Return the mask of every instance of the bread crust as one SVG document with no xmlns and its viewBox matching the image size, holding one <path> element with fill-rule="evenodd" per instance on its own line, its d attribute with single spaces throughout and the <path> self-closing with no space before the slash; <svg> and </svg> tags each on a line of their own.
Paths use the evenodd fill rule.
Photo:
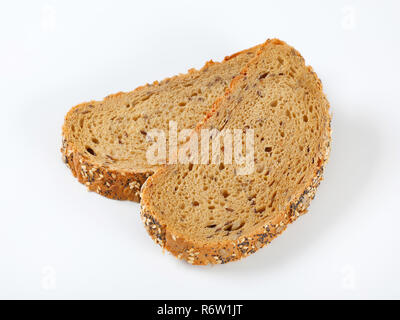
<svg viewBox="0 0 400 320">
<path fill-rule="evenodd" d="M 87 186 L 89 191 L 93 191 L 108 198 L 118 200 L 128 200 L 138 202 L 140 201 L 140 187 L 144 182 L 153 172 L 151 171 L 138 173 L 132 172 L 120 172 L 117 170 L 112 170 L 102 166 L 97 166 L 89 161 L 86 157 L 81 154 L 74 149 L 73 145 L 69 144 L 67 140 L 63 138 L 63 145 L 61 149 L 64 162 L 78 180 L 78 181 Z"/>
<path fill-rule="evenodd" d="M 67 114 L 62 130 L 62 144 L 61 151 L 63 160 L 70 169 L 73 175 L 83 184 L 87 186 L 89 191 L 93 191 L 108 198 L 118 200 L 128 200 L 138 202 L 140 201 L 140 193 L 141 187 L 148 177 L 155 172 L 152 170 L 134 170 L 122 172 L 118 170 L 114 170 L 97 164 L 77 151 L 75 145 L 67 138 L 71 135 L 70 128 L 66 126 L 66 120 L 75 112 L 81 108 L 100 103 L 102 101 L 91 101 L 74 106 Z M 119 99 L 122 95 L 137 92 L 146 89 L 150 87 L 159 86 L 166 82 L 182 77 L 182 74 L 166 78 L 161 81 L 155 81 L 151 84 L 140 86 L 130 92 L 120 92 L 109 95 L 102 100 Z M 249 49 L 240 51 L 226 57 L 220 62 L 215 62 L 212 60 L 207 61 L 201 69 L 197 70 L 193 68 L 188 70 L 188 74 L 196 72 L 200 72 L 213 65 L 220 64 L 230 60 L 237 56 L 258 48 L 260 44 Z"/>
<path fill-rule="evenodd" d="M 221 264 L 238 260 L 255 252 L 269 243 L 286 229 L 288 225 L 294 221 L 300 216 L 306 213 L 311 200 L 315 197 L 316 190 L 323 178 L 323 171 L 329 157 L 331 136 L 331 117 L 328 107 L 326 116 L 328 124 L 324 135 L 320 152 L 321 156 L 321 160 L 312 180 L 302 193 L 295 196 L 293 201 L 289 205 L 287 211 L 278 213 L 273 220 L 258 229 L 251 235 L 239 237 L 236 241 L 229 240 L 222 242 L 197 243 L 179 236 L 172 234 L 167 225 L 160 223 L 157 219 L 157 213 L 152 210 L 149 205 L 151 200 L 151 189 L 156 178 L 168 169 L 168 166 L 163 166 L 143 184 L 141 191 L 141 218 L 147 231 L 153 240 L 163 248 L 168 250 L 176 257 L 194 265 Z M 198 130 L 205 125 L 207 121 L 219 108 L 223 98 L 219 98 L 215 102 L 212 109 L 206 117 L 196 128 Z M 241 78 L 245 76 L 248 68 L 244 68 L 240 75 L 234 78 L 231 83 L 230 88 L 226 91 L 225 96 L 230 95 Z M 311 67 L 307 66 L 308 70 L 313 76 L 317 82 L 321 93 L 325 97 L 322 91 L 322 86 L 321 82 Z M 271 44 L 287 44 L 277 39 L 272 39 L 265 42 L 264 46 Z M 302 58 L 299 52 L 295 51 L 298 56 Z M 260 52 L 252 59 L 256 59 Z"/>
<path fill-rule="evenodd" d="M 200 245 L 177 236 L 171 233 L 168 229 L 166 225 L 161 225 L 154 216 L 154 212 L 147 209 L 146 204 L 148 200 L 145 194 L 142 195 L 141 208 L 141 218 L 147 231 L 154 241 L 164 249 L 166 249 L 176 257 L 194 265 L 223 264 L 241 259 L 255 252 L 269 243 L 286 229 L 289 224 L 293 222 L 300 216 L 306 213 L 311 200 L 315 197 L 316 190 L 323 178 L 323 168 L 322 165 L 313 181 L 309 187 L 294 201 L 289 206 L 290 210 L 282 215 L 276 217 L 274 221 L 265 225 L 250 236 L 239 237 L 236 241 L 226 241 L 222 243 L 214 244 Z M 152 181 L 151 176 L 145 183 L 147 188 L 151 188 Z"/>
</svg>

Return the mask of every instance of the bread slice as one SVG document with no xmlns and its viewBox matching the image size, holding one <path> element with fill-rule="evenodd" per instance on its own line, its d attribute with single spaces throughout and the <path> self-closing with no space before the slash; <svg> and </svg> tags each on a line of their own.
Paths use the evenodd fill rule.
<svg viewBox="0 0 400 320">
<path fill-rule="evenodd" d="M 254 170 L 251 174 L 239 175 L 240 165 L 235 162 L 231 164 L 182 164 L 163 166 L 143 184 L 141 196 L 141 217 L 150 236 L 161 246 L 179 258 L 196 265 L 227 263 L 249 255 L 268 243 L 285 229 L 287 225 L 304 213 L 322 178 L 323 169 L 328 157 L 330 141 L 330 123 L 329 104 L 323 92 L 321 83 L 311 67 L 305 65 L 304 60 L 298 52 L 284 42 L 275 39 L 267 41 L 239 76 L 234 79 L 225 95 L 217 100 L 209 117 L 196 128 L 197 134 L 203 128 L 254 130 Z"/>
<path fill-rule="evenodd" d="M 204 118 L 217 97 L 221 96 L 228 87 L 232 79 L 240 72 L 250 59 L 254 57 L 258 46 L 226 57 L 220 64 L 209 60 L 200 71 L 192 69 L 186 74 L 172 77 L 162 81 L 140 87 L 131 92 L 114 94 L 107 97 L 102 101 L 93 101 L 75 106 L 66 115 L 63 127 L 63 144 L 61 150 L 64 161 L 81 183 L 86 184 L 90 190 L 113 199 L 139 201 L 140 188 L 144 181 L 157 169 L 159 165 L 150 165 L 146 158 L 146 151 L 149 147 L 150 142 L 145 139 L 147 131 L 154 128 L 168 130 L 169 121 L 176 121 L 178 130 L 185 128 L 194 128 L 197 123 Z"/>
</svg>

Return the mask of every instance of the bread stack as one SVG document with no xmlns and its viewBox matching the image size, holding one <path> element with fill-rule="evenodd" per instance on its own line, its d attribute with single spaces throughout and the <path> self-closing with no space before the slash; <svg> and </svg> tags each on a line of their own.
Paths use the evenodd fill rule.
<svg viewBox="0 0 400 320">
<path fill-rule="evenodd" d="M 323 170 L 328 158 L 330 143 L 330 121 L 329 104 L 323 92 L 320 80 L 296 50 L 280 40 L 272 39 L 263 44 L 232 55 L 217 63 L 210 61 L 200 70 L 191 69 L 188 73 L 140 87 L 131 92 L 114 94 L 101 101 L 93 101 L 76 106 L 68 112 L 63 128 L 63 158 L 75 177 L 93 191 L 113 199 L 141 201 L 141 217 L 148 232 L 154 241 L 177 257 L 195 265 L 224 263 L 240 259 L 258 250 L 282 232 L 288 224 L 305 212 L 322 178 Z M 186 131 L 186 139 L 180 139 L 172 133 Z M 149 153 L 156 144 L 166 146 Z M 210 139 L 203 143 L 203 133 L 209 134 Z M 242 140 L 236 140 L 236 134 L 241 135 Z M 231 134 L 230 139 L 223 139 Z"/>
</svg>

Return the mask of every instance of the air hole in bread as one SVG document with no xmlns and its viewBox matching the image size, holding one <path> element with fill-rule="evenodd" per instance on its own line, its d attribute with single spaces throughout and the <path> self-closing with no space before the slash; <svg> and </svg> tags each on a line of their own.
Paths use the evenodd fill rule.
<svg viewBox="0 0 400 320">
<path fill-rule="evenodd" d="M 269 208 L 272 208 L 272 206 L 275 200 L 277 193 L 277 191 L 275 191 L 272 196 L 271 200 L 269 204 Z"/>
<path fill-rule="evenodd" d="M 257 213 L 261 213 L 265 211 L 266 207 L 264 206 L 262 206 L 255 209 L 256 214 Z"/>
<path fill-rule="evenodd" d="M 241 229 L 245 224 L 244 220 L 243 222 L 242 220 L 239 225 L 236 227 L 234 227 L 233 226 L 232 231 L 235 231 Z"/>
<path fill-rule="evenodd" d="M 90 154 L 94 156 L 96 156 L 96 154 L 94 150 L 90 147 L 86 147 L 86 151 Z"/>
<path fill-rule="evenodd" d="M 228 231 L 232 231 L 233 224 L 229 224 L 223 228 L 225 229 L 223 230 Z"/>
<path fill-rule="evenodd" d="M 144 102 L 148 100 L 152 95 L 153 94 L 150 94 L 140 100 L 142 101 L 143 102 Z"/>
</svg>

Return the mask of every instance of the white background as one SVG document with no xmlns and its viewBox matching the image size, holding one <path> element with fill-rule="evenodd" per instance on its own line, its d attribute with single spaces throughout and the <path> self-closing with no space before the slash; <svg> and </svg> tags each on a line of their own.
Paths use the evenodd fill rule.
<svg viewBox="0 0 400 320">
<path fill-rule="evenodd" d="M 1 145 L 0 220 L 0 298 L 239 298 L 345 298 L 400 298 L 400 206 L 399 135 L 400 99 L 400 40 L 399 3 L 395 1 L 154 1 L 2 1 L 0 5 L 0 83 L 1 105 L 0 128 Z M 138 204 L 108 200 L 94 193 L 87 193 L 85 187 L 77 182 L 60 159 L 61 129 L 65 113 L 76 104 L 120 91 L 129 91 L 142 84 L 183 72 L 192 67 L 200 68 L 207 59 L 221 60 L 224 56 L 260 43 L 271 37 L 278 37 L 297 48 L 322 79 L 333 113 L 333 140 L 331 158 L 322 184 L 308 214 L 301 218 L 268 247 L 239 262 L 215 266 L 195 267 L 176 259 L 156 246 L 146 233 L 140 220 Z"/>
</svg>

